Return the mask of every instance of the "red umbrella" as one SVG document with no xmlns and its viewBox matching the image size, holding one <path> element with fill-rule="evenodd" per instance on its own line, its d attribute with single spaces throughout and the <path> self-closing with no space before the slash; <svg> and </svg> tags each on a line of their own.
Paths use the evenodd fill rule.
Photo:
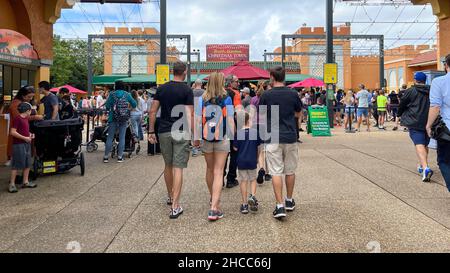
<svg viewBox="0 0 450 273">
<path fill-rule="evenodd" d="M 308 78 L 303 81 L 295 83 L 291 85 L 288 86 L 291 88 L 309 87 L 320 87 L 325 86 L 325 83 L 323 81 L 313 78 Z"/>
<path fill-rule="evenodd" d="M 80 90 L 72 86 L 68 85 L 64 85 L 64 86 L 52 88 L 50 91 L 53 92 L 60 92 L 58 91 L 62 88 L 67 88 L 71 94 L 87 94 L 87 92 L 85 91 Z"/>
<path fill-rule="evenodd" d="M 232 66 L 227 68 L 222 71 L 225 75 L 226 76 L 230 75 L 234 75 L 238 77 L 240 80 L 251 80 L 270 79 L 270 75 L 269 72 L 263 69 L 256 67 L 245 61 L 242 61 L 237 63 Z"/>
</svg>

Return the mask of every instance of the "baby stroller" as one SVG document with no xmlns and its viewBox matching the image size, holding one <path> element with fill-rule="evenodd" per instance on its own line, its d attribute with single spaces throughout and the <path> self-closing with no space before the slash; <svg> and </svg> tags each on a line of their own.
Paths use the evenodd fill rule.
<svg viewBox="0 0 450 273">
<path fill-rule="evenodd" d="M 107 139 L 109 126 L 100 126 L 95 128 L 93 133 L 91 135 L 91 139 L 86 145 L 86 149 L 88 153 L 91 153 L 98 150 L 99 147 L 96 141 L 100 141 L 104 143 L 106 143 Z"/>
<path fill-rule="evenodd" d="M 84 123 L 80 117 L 75 119 L 71 119 L 59 121 L 48 120 L 36 122 L 35 125 L 35 138 L 36 154 L 32 169 L 32 179 L 36 179 L 41 174 L 64 173 L 77 166 L 80 166 L 81 175 L 84 176 L 85 172 L 85 160 L 84 155 L 81 151 L 82 138 L 82 134 Z"/>
<path fill-rule="evenodd" d="M 138 137 L 135 133 L 134 129 L 130 121 L 128 121 L 125 138 L 125 146 L 124 153 L 128 153 L 128 158 L 131 158 L 134 151 L 138 156 L 139 154 L 141 149 L 140 144 Z M 111 157 L 114 158 L 118 153 L 118 148 L 119 136 L 118 131 L 116 134 L 115 141 L 113 144 L 112 153 Z"/>
</svg>

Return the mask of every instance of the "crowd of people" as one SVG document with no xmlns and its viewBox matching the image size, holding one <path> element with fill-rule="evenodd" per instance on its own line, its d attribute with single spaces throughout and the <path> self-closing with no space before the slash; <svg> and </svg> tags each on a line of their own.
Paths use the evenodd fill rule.
<svg viewBox="0 0 450 273">
<path fill-rule="evenodd" d="M 285 86 L 286 71 L 281 66 L 270 69 L 270 81 L 260 81 L 255 88 L 241 87 L 238 77 L 215 72 L 210 75 L 206 85 L 199 79 L 190 87 L 185 83 L 187 68 L 184 62 L 176 62 L 173 67 L 174 80 L 158 87 L 153 98 L 142 90 L 129 91 L 122 81 L 116 82 L 114 90 L 110 92 L 99 91 L 96 96 L 75 101 L 66 88 L 61 89 L 57 95 L 50 92 L 50 84 L 46 82 L 39 83 L 39 89 L 42 95 L 41 104 L 44 109 L 44 115 L 39 115 L 33 98 L 36 90 L 29 85 L 20 89 L 11 106 L 11 133 L 8 154 L 11 158 L 12 173 L 9 192 L 16 193 L 15 178 L 18 171 L 23 171 L 24 187 L 33 188 L 37 185 L 28 180 L 31 162 L 33 134 L 31 125 L 34 121 L 67 119 L 77 116 L 77 109 L 103 109 L 107 112 L 108 134 L 103 162 L 109 163 L 113 143 L 118 135 L 118 163 L 124 162 L 125 130 L 130 123 L 138 141 L 144 140 L 143 125 L 147 127 L 149 144 L 158 146 L 165 163 L 164 177 L 168 194 L 167 203 L 171 208 L 169 218 L 176 219 L 184 213 L 180 200 L 183 181 L 183 170 L 187 168 L 191 156 L 204 155 L 206 167 L 205 179 L 210 196 L 210 209 L 207 216 L 210 221 L 217 221 L 225 216 L 221 206 L 222 187 L 230 188 L 240 186 L 242 198 L 239 211 L 244 214 L 258 211 L 257 185 L 272 180 L 276 206 L 272 215 L 279 220 L 285 218 L 288 212 L 295 211 L 294 191 L 298 161 L 299 133 L 308 116 L 307 111 L 310 105 L 329 105 L 327 93 L 320 88 L 294 90 Z M 439 166 L 450 191 L 450 134 L 448 126 L 450 122 L 450 73 L 434 80 L 431 86 L 427 85 L 427 76 L 421 72 L 414 75 L 415 84 L 408 89 L 406 85 L 398 92 L 387 93 L 384 89 L 370 91 L 361 83 L 358 92 L 338 90 L 332 103 L 335 114 L 334 124 L 350 130 L 354 122 L 358 133 L 364 124 L 369 132 L 372 125 L 385 131 L 387 119 L 395 123 L 393 130 L 397 130 L 401 124 L 409 134 L 415 146 L 418 159 L 418 171 L 422 176 L 422 182 L 430 182 L 433 174 L 428 162 L 429 147 L 431 136 L 437 141 L 438 159 Z M 450 72 L 450 54 L 445 61 L 446 70 Z"/>
</svg>

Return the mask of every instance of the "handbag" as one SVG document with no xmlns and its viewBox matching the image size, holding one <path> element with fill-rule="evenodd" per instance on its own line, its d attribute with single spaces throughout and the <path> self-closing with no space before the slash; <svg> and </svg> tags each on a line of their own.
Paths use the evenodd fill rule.
<svg viewBox="0 0 450 273">
<path fill-rule="evenodd" d="M 450 142 L 450 131 L 448 127 L 446 125 L 441 116 L 438 116 L 438 117 L 435 121 L 432 126 L 431 131 L 432 138 L 438 140 L 436 141 L 441 141 Z"/>
</svg>

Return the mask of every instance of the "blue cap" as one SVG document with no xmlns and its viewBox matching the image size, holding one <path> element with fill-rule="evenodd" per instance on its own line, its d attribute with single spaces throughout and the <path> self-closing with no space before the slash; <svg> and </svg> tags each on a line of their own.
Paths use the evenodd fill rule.
<svg viewBox="0 0 450 273">
<path fill-rule="evenodd" d="M 415 73 L 414 79 L 419 82 L 421 82 L 425 83 L 427 81 L 427 77 L 425 73 L 421 72 L 416 72 L 418 73 Z"/>
</svg>

